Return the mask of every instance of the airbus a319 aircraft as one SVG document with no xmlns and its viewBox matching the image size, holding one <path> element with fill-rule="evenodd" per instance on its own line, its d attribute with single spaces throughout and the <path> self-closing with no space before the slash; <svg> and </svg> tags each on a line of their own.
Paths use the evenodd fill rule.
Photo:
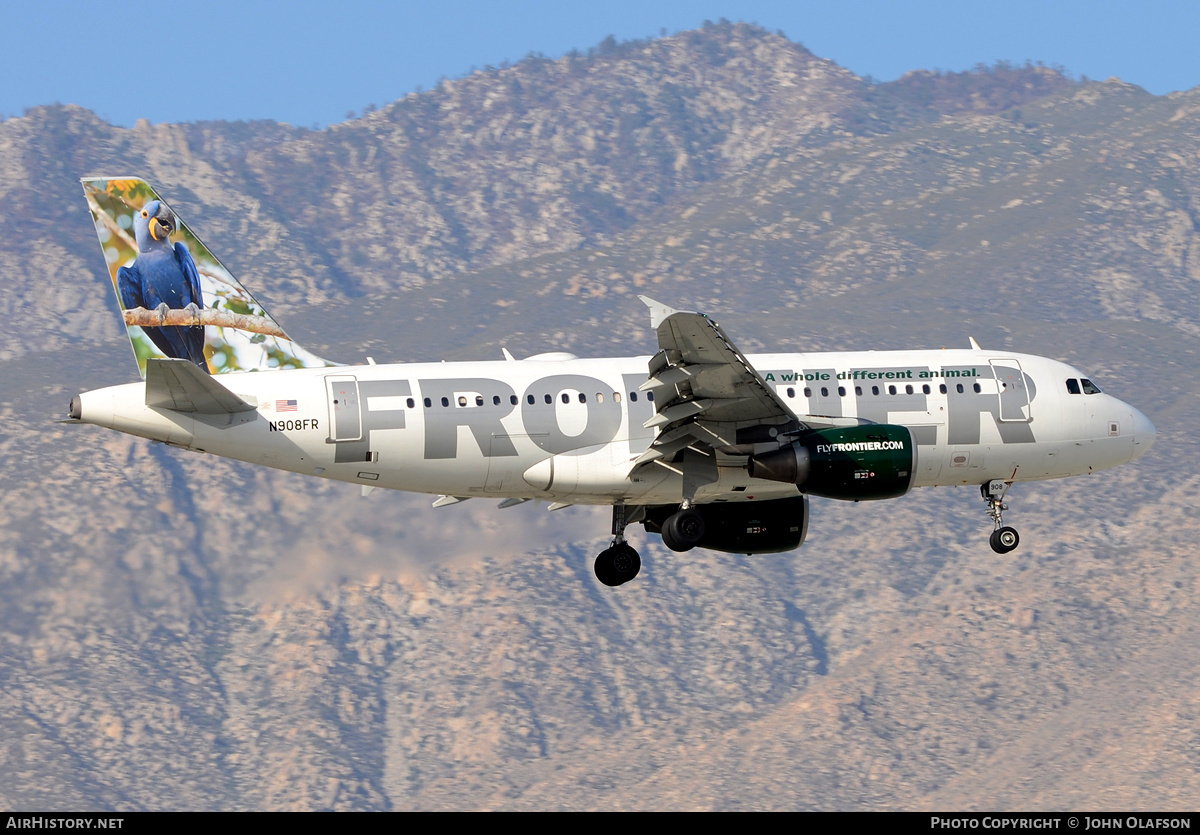
<svg viewBox="0 0 1200 835">
<path fill-rule="evenodd" d="M 625 539 L 626 525 L 640 523 L 675 551 L 703 548 L 749 554 L 791 551 L 806 539 L 810 495 L 851 501 L 896 498 L 916 487 L 978 484 L 994 527 L 989 544 L 999 554 L 1018 547 L 1018 531 L 1004 524 L 1005 496 L 1012 483 L 1091 473 L 1135 459 L 1155 443 L 1155 426 L 1137 409 L 1103 392 L 1082 371 L 1048 358 L 972 346 L 968 349 L 744 355 L 715 321 L 700 313 L 679 311 L 643 296 L 659 344 L 646 356 L 584 360 L 562 352 L 494 361 L 346 366 L 319 358 L 296 344 L 144 181 L 136 178 L 84 178 L 83 187 L 144 381 L 81 393 L 70 403 L 70 421 L 102 426 L 183 448 L 359 485 L 436 494 L 435 508 L 475 497 L 498 498 L 500 508 L 543 499 L 554 509 L 574 504 L 611 505 L 613 540 L 595 559 L 595 575 L 607 586 L 621 585 L 639 574 L 641 558 Z"/>
</svg>

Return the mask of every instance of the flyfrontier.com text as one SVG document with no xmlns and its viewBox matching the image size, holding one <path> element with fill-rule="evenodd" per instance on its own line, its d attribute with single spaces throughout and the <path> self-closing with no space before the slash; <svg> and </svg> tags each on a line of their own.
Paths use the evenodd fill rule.
<svg viewBox="0 0 1200 835">
<path fill-rule="evenodd" d="M 817 454 L 856 452 L 905 449 L 904 442 L 900 441 L 868 441 L 864 442 L 854 442 L 823 444 L 816 445 Z"/>
</svg>

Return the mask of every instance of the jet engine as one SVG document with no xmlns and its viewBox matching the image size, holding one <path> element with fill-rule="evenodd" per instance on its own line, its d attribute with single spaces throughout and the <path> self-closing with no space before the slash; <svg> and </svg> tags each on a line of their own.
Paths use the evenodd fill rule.
<svg viewBox="0 0 1200 835">
<path fill-rule="evenodd" d="M 668 547 L 678 551 L 699 547 L 732 553 L 751 554 L 784 552 L 798 549 L 806 537 L 808 522 L 808 504 L 805 495 L 781 499 L 747 502 L 702 504 L 682 512 L 675 505 L 648 507 L 644 524 L 648 532 L 662 534 Z M 687 531 L 676 530 L 679 517 L 694 513 Z"/>
<path fill-rule="evenodd" d="M 893 498 L 902 495 L 911 488 L 915 472 L 916 454 L 911 432 L 904 426 L 886 424 L 872 424 L 810 431 L 792 443 L 777 450 L 750 456 L 747 469 L 751 477 L 795 484 L 806 494 L 852 501 Z"/>
</svg>

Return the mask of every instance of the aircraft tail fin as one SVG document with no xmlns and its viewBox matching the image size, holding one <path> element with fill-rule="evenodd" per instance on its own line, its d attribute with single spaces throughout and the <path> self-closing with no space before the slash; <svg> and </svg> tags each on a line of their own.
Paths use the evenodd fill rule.
<svg viewBox="0 0 1200 835">
<path fill-rule="evenodd" d="M 142 379 L 146 378 L 149 358 L 185 359 L 205 373 L 334 366 L 340 365 L 318 357 L 294 342 L 245 288 L 143 179 L 131 177 L 88 177 L 81 181 Z"/>
</svg>

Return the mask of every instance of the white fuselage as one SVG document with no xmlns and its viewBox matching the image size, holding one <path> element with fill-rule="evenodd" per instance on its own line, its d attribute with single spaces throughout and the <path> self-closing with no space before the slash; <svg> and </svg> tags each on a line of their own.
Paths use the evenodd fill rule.
<svg viewBox="0 0 1200 835">
<path fill-rule="evenodd" d="M 379 365 L 223 374 L 216 380 L 258 408 L 235 415 L 208 416 L 145 406 L 145 383 L 101 389 L 81 395 L 82 421 L 225 457 L 374 487 L 466 497 L 539 498 L 582 504 L 672 504 L 682 500 L 682 478 L 668 467 L 643 467 L 630 479 L 633 462 L 652 442 L 656 430 L 642 427 L 654 414 L 654 403 L 638 388 L 647 378 L 647 357 Z M 1154 440 L 1154 427 L 1137 409 L 1104 393 L 1069 392 L 1066 381 L 1083 379 L 1081 372 L 1055 360 L 1003 351 L 923 350 L 913 351 L 752 355 L 749 362 L 797 415 L 860 418 L 909 427 L 917 444 L 915 486 L 1036 480 L 1087 473 L 1125 463 L 1145 451 Z M 743 459 L 719 457 L 719 480 L 700 489 L 695 501 L 760 499 L 797 495 L 796 486 L 749 478 Z"/>
</svg>

